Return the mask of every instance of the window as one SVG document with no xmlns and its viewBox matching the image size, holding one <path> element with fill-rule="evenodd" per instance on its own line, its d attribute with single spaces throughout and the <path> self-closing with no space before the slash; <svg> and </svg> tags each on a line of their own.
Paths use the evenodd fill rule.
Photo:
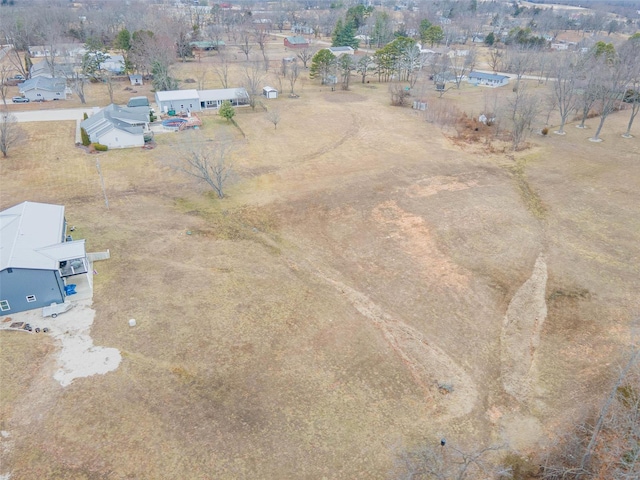
<svg viewBox="0 0 640 480">
<path fill-rule="evenodd" d="M 8 301 L 6 300 L 0 300 L 0 311 L 5 311 L 10 310 L 10 306 Z"/>
<path fill-rule="evenodd" d="M 26 298 L 27 302 L 31 303 L 36 301 L 36 296 L 34 295 L 27 295 Z"/>
</svg>

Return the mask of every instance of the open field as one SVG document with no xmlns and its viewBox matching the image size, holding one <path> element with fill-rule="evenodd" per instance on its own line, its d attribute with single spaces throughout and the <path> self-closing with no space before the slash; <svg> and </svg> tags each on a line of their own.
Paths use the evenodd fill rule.
<svg viewBox="0 0 640 480">
<path fill-rule="evenodd" d="M 76 380 L 64 389 L 51 376 L 56 359 L 49 337 L 0 331 L 2 370 L 25 372 L 2 382 L 0 429 L 9 433 L 0 450 L 1 473 L 12 472 L 11 479 L 240 478 L 389 478 L 396 452 L 423 442 L 438 442 L 441 437 L 464 448 L 501 443 L 524 455 L 548 444 L 555 435 L 601 401 L 631 338 L 631 323 L 640 313 L 640 138 L 622 139 L 628 117 L 625 111 L 609 117 L 599 144 L 586 141 L 598 119 L 589 119 L 587 132 L 567 125 L 567 136 L 532 136 L 530 148 L 513 154 L 500 145 L 460 144 L 412 110 L 390 107 L 386 84 L 353 84 L 350 92 L 334 91 L 307 80 L 297 85 L 300 98 L 281 97 L 266 104 L 282 112 L 277 131 L 261 111 L 244 111 L 235 116 L 246 137 L 214 115 L 204 115 L 205 125 L 191 141 L 204 143 L 222 131 L 236 138 L 235 162 L 238 178 L 223 201 L 172 168 L 187 135 L 158 135 L 155 150 L 111 151 L 95 156 L 73 147 L 74 123 L 23 124 L 31 140 L 0 163 L 0 209 L 27 200 L 65 204 L 67 219 L 90 251 L 111 250 L 111 260 L 96 264 L 93 336 L 95 344 L 119 349 L 124 359 L 115 372 Z M 464 88 L 441 99 L 475 116 L 483 109 L 485 88 Z M 195 78 L 199 65 L 192 63 L 176 66 L 179 78 Z M 99 158 L 110 208 L 106 209 L 96 167 Z M 98 90 L 87 97 L 105 99 Z"/>
</svg>

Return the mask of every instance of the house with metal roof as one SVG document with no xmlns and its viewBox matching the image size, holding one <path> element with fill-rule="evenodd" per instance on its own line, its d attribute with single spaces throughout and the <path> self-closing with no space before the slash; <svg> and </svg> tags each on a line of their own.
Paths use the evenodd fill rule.
<svg viewBox="0 0 640 480">
<path fill-rule="evenodd" d="M 284 46 L 288 48 L 297 49 L 301 49 L 308 48 L 310 44 L 308 40 L 301 36 L 287 36 L 284 40 Z"/>
<path fill-rule="evenodd" d="M 98 143 L 105 145 L 111 149 L 137 147 L 144 146 L 145 140 L 149 140 L 153 137 L 149 127 L 149 108 L 141 109 L 139 107 L 131 108 L 111 104 L 80 123 L 80 127 L 84 129 L 93 143 Z"/>
<path fill-rule="evenodd" d="M 472 84 L 477 86 L 479 85 L 484 86 L 497 87 L 507 85 L 509 82 L 509 77 L 504 75 L 491 74 L 482 72 L 474 72 L 469 72 L 468 78 L 468 82 Z"/>
<path fill-rule="evenodd" d="M 245 88 L 228 88 L 226 89 L 200 90 L 198 92 L 200 102 L 200 106 L 202 110 L 211 108 L 216 109 L 220 107 L 224 101 L 228 101 L 235 107 L 249 105 L 249 95 Z"/>
<path fill-rule="evenodd" d="M 340 46 L 336 47 L 328 47 L 327 49 L 337 57 L 339 57 L 346 54 L 350 55 L 354 55 L 355 51 L 351 46 Z"/>
<path fill-rule="evenodd" d="M 228 101 L 234 106 L 243 106 L 249 104 L 249 96 L 245 88 L 228 88 L 226 89 L 200 90 L 190 89 L 186 90 L 158 91 L 155 94 L 155 99 L 160 111 L 166 113 L 170 111 L 178 112 L 197 111 L 208 109 L 216 109 L 220 107 L 224 101 Z"/>
<path fill-rule="evenodd" d="M 86 275 L 89 271 L 89 263 L 86 257 L 85 240 L 73 240 L 66 233 L 67 226 L 64 214 L 64 206 L 31 202 L 24 202 L 0 212 L 0 316 L 47 306 L 53 303 L 63 303 L 67 294 L 67 280 L 72 281 L 74 276 Z"/>
<path fill-rule="evenodd" d="M 19 85 L 19 92 L 31 101 L 65 100 L 66 100 L 66 80 L 62 78 L 50 78 L 41 76 L 27 80 Z"/>
</svg>

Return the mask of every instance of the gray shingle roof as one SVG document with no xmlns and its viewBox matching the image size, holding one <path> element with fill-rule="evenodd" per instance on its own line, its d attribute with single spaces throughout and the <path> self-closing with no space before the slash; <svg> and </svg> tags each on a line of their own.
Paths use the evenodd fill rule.
<svg viewBox="0 0 640 480">
<path fill-rule="evenodd" d="M 19 89 L 21 93 L 32 90 L 36 89 L 54 92 L 64 92 L 66 87 L 66 80 L 61 78 L 52 78 L 39 76 L 28 80 L 19 85 Z"/>
</svg>

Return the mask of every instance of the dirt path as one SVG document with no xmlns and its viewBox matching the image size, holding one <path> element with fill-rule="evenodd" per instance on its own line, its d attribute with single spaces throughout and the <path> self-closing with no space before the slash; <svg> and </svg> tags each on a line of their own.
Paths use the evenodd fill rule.
<svg viewBox="0 0 640 480">
<path fill-rule="evenodd" d="M 501 338 L 501 367 L 502 381 L 505 391 L 521 402 L 526 403 L 530 397 L 532 386 L 536 380 L 535 365 L 536 353 L 540 343 L 540 336 L 547 313 L 546 295 L 547 269 L 544 257 L 541 253 L 537 259 L 530 278 L 521 286 L 512 299 L 505 314 Z"/>
</svg>

